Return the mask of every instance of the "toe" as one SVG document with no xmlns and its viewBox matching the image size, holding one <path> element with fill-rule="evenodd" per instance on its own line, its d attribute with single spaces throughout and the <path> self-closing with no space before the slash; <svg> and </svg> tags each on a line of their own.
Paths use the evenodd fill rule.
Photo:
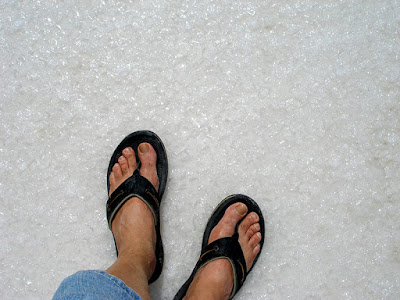
<svg viewBox="0 0 400 300">
<path fill-rule="evenodd" d="M 118 159 L 118 162 L 121 168 L 122 174 L 125 175 L 129 172 L 128 166 L 128 162 L 124 156 L 120 156 Z"/>
<path fill-rule="evenodd" d="M 127 161 L 128 165 L 128 167 L 131 172 L 135 170 L 137 167 L 136 157 L 134 152 L 132 148 L 130 147 L 126 147 L 122 152 L 123 155 Z"/>
<path fill-rule="evenodd" d="M 147 169 L 155 168 L 156 162 L 156 154 L 154 149 L 150 144 L 146 143 L 141 143 L 138 148 L 138 155 L 141 162 L 141 167 Z"/>
<path fill-rule="evenodd" d="M 259 221 L 259 218 L 257 214 L 253 212 L 252 212 L 246 216 L 240 224 L 239 229 L 239 235 L 241 236 L 245 236 L 250 227 L 255 224 Z"/>
<path fill-rule="evenodd" d="M 158 183 L 159 185 L 156 167 L 157 157 L 156 153 L 153 147 L 148 143 L 141 143 L 138 148 L 138 154 L 141 164 L 140 171 L 141 175 L 147 178 L 154 186 L 158 191 Z"/>
<path fill-rule="evenodd" d="M 259 244 L 254 248 L 252 253 L 254 257 L 256 257 L 260 251 L 261 247 L 261 245 Z"/>
<path fill-rule="evenodd" d="M 219 238 L 226 236 L 230 236 L 234 233 L 236 226 L 241 219 L 246 215 L 248 209 L 246 205 L 242 203 L 235 203 L 228 207 L 225 212 L 223 217 L 210 233 L 209 242 L 210 243 L 214 241 Z"/>
<path fill-rule="evenodd" d="M 233 225 L 234 228 L 238 222 L 245 216 L 248 210 L 246 205 L 242 203 L 235 203 L 228 207 L 228 208 L 225 212 L 224 217 L 220 220 L 224 221 L 229 224 Z"/>
<path fill-rule="evenodd" d="M 115 179 L 118 180 L 122 177 L 122 171 L 120 166 L 119 163 L 117 163 L 113 166 L 112 170 Z"/>
<path fill-rule="evenodd" d="M 112 167 L 112 171 L 110 174 L 109 179 L 110 187 L 109 194 L 110 196 L 113 192 L 121 182 L 121 181 L 123 177 L 122 170 L 118 162 Z"/>
<path fill-rule="evenodd" d="M 260 231 L 260 227 L 259 223 L 254 223 L 256 224 L 251 225 L 247 231 L 246 234 L 247 239 L 250 240 L 251 237 L 255 234 Z"/>
<path fill-rule="evenodd" d="M 109 181 L 111 186 L 115 186 L 116 184 L 116 182 L 115 177 L 113 172 L 111 172 L 109 177 Z"/>
<path fill-rule="evenodd" d="M 255 248 L 260 242 L 261 240 L 261 234 L 262 233 L 258 232 L 252 236 L 249 241 L 249 245 L 251 248 Z"/>
</svg>

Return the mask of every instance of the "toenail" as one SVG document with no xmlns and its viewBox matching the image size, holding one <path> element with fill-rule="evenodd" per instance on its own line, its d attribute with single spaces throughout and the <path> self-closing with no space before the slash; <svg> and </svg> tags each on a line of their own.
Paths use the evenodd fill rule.
<svg viewBox="0 0 400 300">
<path fill-rule="evenodd" d="M 255 234 L 260 238 L 261 238 L 261 234 L 262 233 L 258 232 Z"/>
<path fill-rule="evenodd" d="M 122 151 L 126 154 L 129 154 L 131 152 L 130 148 L 126 148 Z"/>
<path fill-rule="evenodd" d="M 257 215 L 255 214 L 251 214 L 251 217 L 255 220 L 257 220 Z"/>
<path fill-rule="evenodd" d="M 258 223 L 254 225 L 254 227 L 257 231 L 258 230 L 260 229 L 260 225 Z"/>
<path fill-rule="evenodd" d="M 148 144 L 140 144 L 139 147 L 139 151 L 143 154 L 149 152 L 150 148 Z"/>
<path fill-rule="evenodd" d="M 239 205 L 235 207 L 235 211 L 241 216 L 245 214 L 246 212 L 246 206 L 243 204 L 239 204 Z"/>
</svg>

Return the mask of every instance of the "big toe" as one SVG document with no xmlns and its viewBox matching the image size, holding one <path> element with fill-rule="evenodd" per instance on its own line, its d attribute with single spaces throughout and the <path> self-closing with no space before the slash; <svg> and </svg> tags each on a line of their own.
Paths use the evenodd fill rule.
<svg viewBox="0 0 400 300">
<path fill-rule="evenodd" d="M 225 212 L 224 215 L 219 222 L 213 229 L 210 234 L 209 243 L 210 243 L 220 238 L 233 235 L 235 231 L 236 226 L 239 222 L 246 214 L 248 210 L 246 205 L 242 203 L 235 203 L 228 207 Z"/>
<path fill-rule="evenodd" d="M 138 148 L 138 156 L 141 164 L 140 169 L 140 174 L 148 179 L 153 185 L 156 189 L 158 192 L 159 182 L 156 167 L 157 159 L 157 155 L 153 147 L 148 143 L 141 143 Z"/>
</svg>

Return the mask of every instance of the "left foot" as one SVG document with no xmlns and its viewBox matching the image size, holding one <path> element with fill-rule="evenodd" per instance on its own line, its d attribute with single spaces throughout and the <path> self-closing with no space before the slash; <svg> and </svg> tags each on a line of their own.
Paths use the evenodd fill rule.
<svg viewBox="0 0 400 300">
<path fill-rule="evenodd" d="M 142 282 L 146 276 L 146 284 L 153 273 L 156 265 L 155 251 L 156 237 L 153 214 L 147 205 L 137 197 L 133 197 L 124 203 L 117 213 L 111 225 L 111 229 L 114 236 L 118 252 L 118 257 L 116 263 L 107 270 L 107 272 L 120 278 L 130 287 L 134 286 L 134 282 L 132 275 L 142 276 Z M 127 179 L 132 176 L 138 165 L 134 151 L 130 146 L 122 151 L 122 155 L 114 166 L 109 177 L 110 185 L 110 194 Z M 158 191 L 159 182 L 156 169 L 157 156 L 153 147 L 147 143 L 141 143 L 138 148 L 138 156 L 141 163 L 140 170 L 140 174 L 149 180 Z"/>
</svg>

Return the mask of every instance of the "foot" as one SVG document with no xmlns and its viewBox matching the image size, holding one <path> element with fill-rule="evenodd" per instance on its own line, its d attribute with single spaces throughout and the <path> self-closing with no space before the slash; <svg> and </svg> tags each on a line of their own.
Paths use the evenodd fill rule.
<svg viewBox="0 0 400 300">
<path fill-rule="evenodd" d="M 131 197 L 120 209 L 112 222 L 111 227 L 115 240 L 118 252 L 118 256 L 117 261 L 106 271 L 109 273 L 121 279 L 144 298 L 147 298 L 146 292 L 138 293 L 143 289 L 143 285 L 147 285 L 145 288 L 148 293 L 148 288 L 147 282 L 153 273 L 156 265 L 155 251 L 156 237 L 153 214 L 149 208 L 143 201 L 136 197 Z M 122 155 L 114 166 L 109 177 L 110 187 L 110 194 L 127 179 L 132 176 L 138 165 L 134 151 L 130 146 L 122 151 Z M 140 174 L 149 180 L 154 186 L 158 192 L 159 183 L 156 168 L 157 155 L 151 144 L 143 143 L 138 146 L 138 156 L 141 163 L 140 168 Z M 140 283 L 140 287 L 134 286 Z"/>
<path fill-rule="evenodd" d="M 260 251 L 260 245 L 261 237 L 259 221 L 259 216 L 253 212 L 244 217 L 249 209 L 242 203 L 235 203 L 228 207 L 223 217 L 211 232 L 208 243 L 210 243 L 220 238 L 233 235 L 237 224 L 241 221 L 238 229 L 239 237 L 239 241 L 246 261 L 247 271 L 250 269 L 257 255 Z M 226 259 L 218 259 L 211 262 L 204 267 L 200 269 L 190 286 L 184 299 L 228 299 L 231 294 L 233 287 L 233 271 L 230 262 Z"/>
</svg>

